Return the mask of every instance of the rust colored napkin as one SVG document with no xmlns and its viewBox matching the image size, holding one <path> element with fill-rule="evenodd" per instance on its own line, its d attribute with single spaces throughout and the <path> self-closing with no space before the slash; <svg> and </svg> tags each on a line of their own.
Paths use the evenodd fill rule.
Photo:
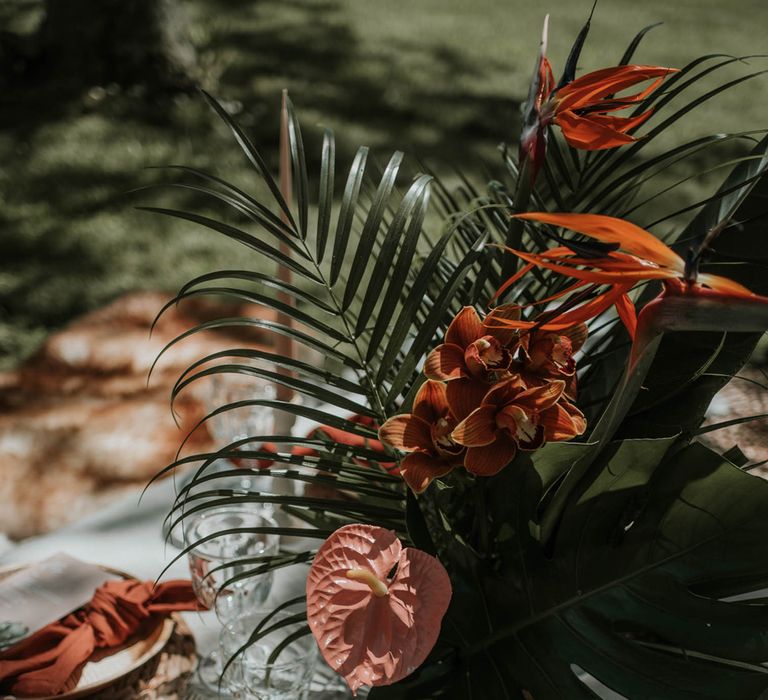
<svg viewBox="0 0 768 700">
<path fill-rule="evenodd" d="M 190 581 L 176 580 L 154 586 L 152 582 L 142 582 L 134 580 L 111 580 L 97 589 L 91 601 L 82 608 L 62 619 L 47 626 L 0 654 L 0 691 L 23 697 L 57 695 L 71 690 L 76 686 L 86 662 L 96 650 L 106 650 L 123 644 L 144 621 L 153 616 L 164 616 L 176 611 L 202 609 L 193 592 Z"/>
</svg>

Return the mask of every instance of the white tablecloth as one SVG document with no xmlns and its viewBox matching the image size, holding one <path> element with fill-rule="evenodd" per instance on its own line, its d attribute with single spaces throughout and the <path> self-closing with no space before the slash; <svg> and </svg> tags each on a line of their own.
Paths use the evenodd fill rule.
<svg viewBox="0 0 768 700">
<path fill-rule="evenodd" d="M 51 533 L 9 545 L 0 556 L 0 566 L 37 561 L 57 553 L 63 552 L 84 561 L 112 567 L 131 574 L 138 578 L 154 580 L 180 551 L 163 540 L 162 523 L 174 498 L 174 484 L 172 478 L 154 484 L 139 502 L 140 490 L 67 527 Z M 201 652 L 206 653 L 217 644 L 219 626 L 213 613 L 184 613 L 185 619 L 192 629 Z M 303 593 L 306 566 L 295 566 L 276 571 L 272 597 L 278 602 Z M 190 578 L 187 560 L 183 557 L 169 568 L 163 579 Z"/>
</svg>

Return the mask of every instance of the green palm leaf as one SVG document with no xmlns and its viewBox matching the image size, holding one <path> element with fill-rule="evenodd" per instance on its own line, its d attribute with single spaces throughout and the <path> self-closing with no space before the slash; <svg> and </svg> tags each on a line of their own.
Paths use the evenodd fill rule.
<svg viewBox="0 0 768 700">
<path fill-rule="evenodd" d="M 448 252 L 459 227 L 449 227 L 433 247 L 424 234 L 432 176 L 418 175 L 402 195 L 395 188 L 403 156 L 397 152 L 385 167 L 375 188 L 370 186 L 366 171 L 367 149 L 360 149 L 346 176 L 346 185 L 337 208 L 333 195 L 336 170 L 333 134 L 325 132 L 321 157 L 315 230 L 310 230 L 310 187 L 300 126 L 292 107 L 288 102 L 290 148 L 294 174 L 295 212 L 291 211 L 255 146 L 212 97 L 206 96 L 214 109 L 227 123 L 270 194 L 271 201 L 242 191 L 219 177 L 190 169 L 175 169 L 183 175 L 205 180 L 205 187 L 175 183 L 205 195 L 246 221 L 249 227 L 230 224 L 191 212 L 148 207 L 144 209 L 197 223 L 244 245 L 256 255 L 269 258 L 295 272 L 298 284 L 247 269 L 215 271 L 193 279 L 159 312 L 197 296 L 221 296 L 269 307 L 294 320 L 295 326 L 242 316 L 209 320 L 185 331 L 168 344 L 161 355 L 194 333 L 222 328 L 251 327 L 289 336 L 300 345 L 320 352 L 332 368 L 258 349 L 224 348 L 194 362 L 177 381 L 171 393 L 172 404 L 191 384 L 213 377 L 258 377 L 287 387 L 306 399 L 300 403 L 258 398 L 236 401 L 213 409 L 196 427 L 226 412 L 270 408 L 359 436 L 367 443 L 376 439 L 376 431 L 348 418 L 353 413 L 381 421 L 396 411 L 419 379 L 418 362 L 447 323 L 455 295 L 478 258 L 485 236 L 475 228 L 461 231 L 468 248 Z M 171 528 L 208 509 L 238 503 L 271 504 L 317 530 L 316 538 L 346 522 L 363 521 L 397 530 L 406 538 L 403 482 L 377 465 L 396 458 L 367 447 L 342 445 L 320 438 L 299 438 L 288 435 L 254 435 L 207 454 L 180 457 L 160 473 L 197 465 L 193 474 L 184 482 L 168 519 Z M 223 486 L 243 470 L 213 467 L 223 459 L 272 461 L 270 476 L 306 488 L 294 496 L 242 491 Z M 264 233 L 292 250 L 290 255 L 264 239 Z M 310 455 L 291 454 L 291 447 L 313 448 Z M 265 442 L 279 445 L 277 454 L 262 447 Z M 287 527 L 285 534 L 305 533 L 305 528 Z M 285 565 L 282 558 L 255 568 Z M 410 339 L 411 352 L 403 353 L 404 340 Z M 280 295 L 287 294 L 296 305 L 286 303 Z M 317 486 L 323 495 L 310 491 Z"/>
</svg>

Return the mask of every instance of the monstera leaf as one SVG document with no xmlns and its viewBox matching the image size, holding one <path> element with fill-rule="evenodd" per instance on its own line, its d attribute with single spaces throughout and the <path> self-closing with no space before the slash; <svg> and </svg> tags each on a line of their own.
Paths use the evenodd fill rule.
<svg viewBox="0 0 768 700">
<path fill-rule="evenodd" d="M 453 689 L 439 697 L 533 698 L 539 700 L 598 698 L 605 688 L 632 700 L 755 700 L 768 686 L 768 637 L 768 599 L 760 591 L 768 585 L 768 561 L 766 557 L 768 483 L 744 472 L 699 443 L 678 449 L 675 437 L 653 440 L 630 440 L 612 444 L 598 479 L 567 508 L 552 550 L 546 553 L 528 531 L 533 508 L 543 477 L 530 461 L 493 479 L 486 490 L 489 512 L 496 514 L 490 525 L 500 555 L 497 561 L 477 559 L 471 567 L 458 561 L 453 604 L 444 625 L 444 637 L 455 646 L 437 649 L 435 663 L 398 690 L 378 689 L 372 697 L 426 698 L 434 685 Z"/>
</svg>

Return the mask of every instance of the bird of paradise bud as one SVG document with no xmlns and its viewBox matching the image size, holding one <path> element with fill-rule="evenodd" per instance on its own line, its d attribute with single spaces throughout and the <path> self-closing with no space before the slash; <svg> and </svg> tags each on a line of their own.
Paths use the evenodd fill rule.
<svg viewBox="0 0 768 700">
<path fill-rule="evenodd" d="M 510 304 L 495 308 L 483 322 L 475 309 L 468 306 L 463 308 L 452 321 L 447 330 L 443 343 L 430 352 L 425 362 L 424 373 L 429 379 L 447 382 L 446 396 L 451 411 L 458 419 L 462 419 L 478 406 L 492 384 L 505 375 L 513 360 L 521 339 L 517 330 L 501 325 L 501 320 L 520 320 L 520 306 Z"/>
<path fill-rule="evenodd" d="M 640 104 L 655 91 L 667 76 L 678 71 L 671 68 L 640 65 L 624 65 L 602 69 L 575 79 L 576 66 L 589 26 L 589 20 L 582 30 L 569 56 L 561 80 L 555 85 L 552 69 L 546 55 L 548 24 L 548 16 L 545 20 L 539 53 L 524 110 L 523 125 L 520 141 L 520 163 L 528 162 L 533 182 L 544 160 L 546 151 L 547 126 L 557 125 L 570 146 L 584 150 L 599 150 L 612 148 L 636 141 L 631 133 L 651 116 L 652 110 L 629 116 L 618 116 L 614 113 Z M 616 94 L 649 80 L 654 80 L 649 86 L 637 93 L 617 97 Z"/>
<path fill-rule="evenodd" d="M 361 686 L 378 686 L 392 684 L 408 676 L 420 666 L 436 643 L 452 594 L 450 579 L 445 569 L 437 559 L 416 548 L 403 548 L 395 533 L 380 527 L 352 523 L 340 528 L 330 535 L 315 556 L 306 581 L 307 619 L 321 652 L 331 668 L 344 677 L 354 695 Z"/>
<path fill-rule="evenodd" d="M 458 422 L 450 410 L 446 395 L 446 384 L 428 379 L 420 388 L 414 400 L 412 413 L 395 416 L 387 420 L 378 431 L 382 442 L 398 450 L 408 453 L 400 465 L 400 474 L 412 490 L 417 493 L 423 492 L 433 480 L 447 474 L 463 462 L 465 448 L 454 441 L 451 435 Z"/>
<path fill-rule="evenodd" d="M 467 447 L 464 463 L 466 470 L 480 476 L 492 476 L 505 467 L 515 456 L 518 450 L 532 451 L 541 448 L 546 441 L 558 441 L 567 440 L 583 433 L 587 427 L 583 414 L 565 398 L 565 380 L 554 380 L 530 389 L 519 377 L 513 376 L 490 389 L 483 399 L 481 405 L 458 424 L 452 435 L 454 441 Z"/>
</svg>

